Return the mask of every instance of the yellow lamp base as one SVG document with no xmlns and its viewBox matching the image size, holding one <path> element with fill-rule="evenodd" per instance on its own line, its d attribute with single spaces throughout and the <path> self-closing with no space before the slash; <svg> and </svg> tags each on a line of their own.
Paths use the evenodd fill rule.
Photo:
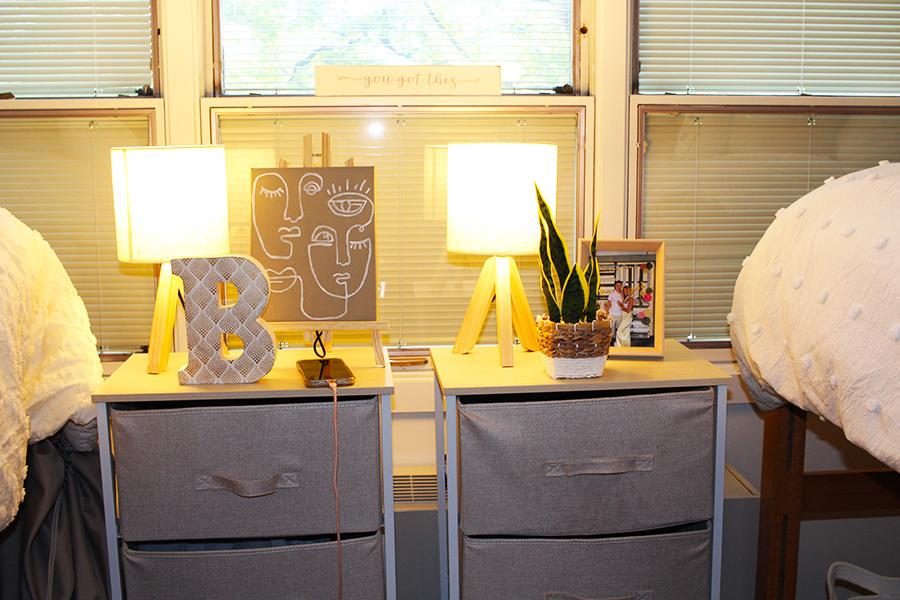
<svg viewBox="0 0 900 600">
<path fill-rule="evenodd" d="M 535 322 L 516 263 L 511 257 L 491 257 L 485 261 L 475 287 L 452 351 L 458 354 L 467 353 L 474 348 L 483 327 L 492 303 L 495 298 L 497 307 L 497 335 L 501 366 L 509 367 L 514 365 L 513 350 L 513 328 L 523 347 L 530 351 L 539 350 Z"/>
<path fill-rule="evenodd" d="M 159 374 L 166 370 L 172 343 L 178 300 L 178 293 L 182 286 L 181 279 L 172 275 L 170 262 L 164 262 L 160 267 L 148 351 L 148 362 L 147 373 L 152 374 Z"/>
</svg>

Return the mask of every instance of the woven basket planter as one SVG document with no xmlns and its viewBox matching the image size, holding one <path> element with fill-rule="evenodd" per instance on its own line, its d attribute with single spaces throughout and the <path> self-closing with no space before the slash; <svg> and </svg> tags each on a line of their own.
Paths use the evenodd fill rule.
<svg viewBox="0 0 900 600">
<path fill-rule="evenodd" d="M 543 314 L 537 321 L 537 331 L 540 348 L 547 373 L 554 378 L 581 378 L 598 377 L 602 375 L 612 338 L 611 320 L 599 315 L 593 322 L 572 324 L 552 322 Z"/>
</svg>

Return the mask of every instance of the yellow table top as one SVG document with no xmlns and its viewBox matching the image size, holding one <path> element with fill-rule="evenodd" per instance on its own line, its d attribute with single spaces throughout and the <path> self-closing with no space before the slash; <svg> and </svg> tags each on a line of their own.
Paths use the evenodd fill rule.
<svg viewBox="0 0 900 600">
<path fill-rule="evenodd" d="M 278 350 L 273 370 L 255 384 L 202 385 L 180 385 L 176 374 L 187 362 L 187 353 L 174 353 L 170 354 L 168 370 L 157 375 L 146 373 L 148 354 L 134 354 L 113 373 L 93 394 L 94 403 L 117 402 L 229 400 L 291 397 L 331 397 L 330 388 L 307 388 L 296 368 L 296 360 L 316 358 L 311 349 L 297 350 Z M 372 347 L 345 347 L 333 349 L 327 357 L 343 359 L 356 377 L 356 385 L 339 388 L 339 395 L 392 395 L 394 390 L 390 366 L 382 368 L 375 365 Z"/>
<path fill-rule="evenodd" d="M 727 384 L 731 377 L 725 372 L 676 341 L 666 340 L 663 360 L 641 360 L 629 358 L 607 359 L 602 377 L 596 378 L 574 379 L 552 379 L 545 371 L 540 352 L 526 352 L 521 346 L 516 346 L 514 353 L 515 366 L 505 368 L 500 366 L 499 352 L 496 346 L 478 346 L 468 354 L 453 354 L 450 347 L 432 348 L 431 354 L 436 374 L 444 394 L 449 395 L 582 391 L 701 386 Z"/>
</svg>

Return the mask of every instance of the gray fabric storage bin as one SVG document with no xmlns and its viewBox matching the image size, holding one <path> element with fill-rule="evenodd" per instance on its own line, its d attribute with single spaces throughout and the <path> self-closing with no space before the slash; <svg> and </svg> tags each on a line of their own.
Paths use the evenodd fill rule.
<svg viewBox="0 0 900 600">
<path fill-rule="evenodd" d="M 708 527 L 698 531 L 640 536 L 588 539 L 562 539 L 542 538 L 520 539 L 463 538 L 461 584 L 461 599 L 466 600 L 704 600 L 709 598 L 711 559 L 711 535 Z"/>
<path fill-rule="evenodd" d="M 335 533 L 335 505 L 332 487 L 333 449 L 331 401 L 295 404 L 111 411 L 121 536 L 127 541 L 286 537 Z M 339 485 L 342 532 L 374 532 L 381 526 L 381 486 L 378 406 L 375 397 L 339 403 Z"/>
<path fill-rule="evenodd" d="M 515 535 L 540 536 L 589 535 L 645 530 L 711 519 L 713 506 L 714 434 L 714 392 L 708 388 L 667 393 L 599 396 L 593 398 L 519 402 L 459 403 L 460 528 L 466 535 Z"/>
<path fill-rule="evenodd" d="M 154 552 L 136 551 L 124 546 L 121 553 L 127 600 L 184 600 L 242 598 L 257 600 L 336 600 L 338 584 L 336 542 L 324 542 L 273 548 L 242 550 L 171 552 Z M 382 600 L 384 596 L 383 534 L 379 533 L 371 536 L 342 541 L 344 600 Z"/>
</svg>

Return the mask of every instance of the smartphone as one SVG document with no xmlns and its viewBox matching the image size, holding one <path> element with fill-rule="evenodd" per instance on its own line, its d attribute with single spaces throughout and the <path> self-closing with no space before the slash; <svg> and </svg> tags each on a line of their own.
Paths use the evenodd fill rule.
<svg viewBox="0 0 900 600">
<path fill-rule="evenodd" d="M 327 359 L 315 359 L 301 360 L 297 361 L 297 368 L 303 377 L 307 387 L 327 387 L 329 379 L 334 379 L 338 386 L 349 386 L 355 384 L 355 377 L 341 358 L 329 358 Z"/>
</svg>

